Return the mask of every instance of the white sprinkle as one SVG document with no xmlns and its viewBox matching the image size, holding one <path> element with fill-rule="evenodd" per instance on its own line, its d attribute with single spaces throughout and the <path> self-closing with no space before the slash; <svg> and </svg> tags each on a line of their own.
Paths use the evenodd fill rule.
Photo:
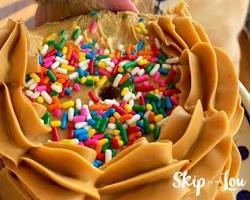
<svg viewBox="0 0 250 200">
<path fill-rule="evenodd" d="M 60 63 L 68 64 L 69 63 L 68 60 L 65 59 L 61 57 L 57 56 L 56 56 L 55 60 L 59 62 Z"/>
<path fill-rule="evenodd" d="M 85 127 L 89 124 L 86 122 L 76 122 L 78 123 L 74 123 L 76 124 L 74 125 L 76 129 L 80 129 Z"/>
<path fill-rule="evenodd" d="M 109 149 L 108 148 L 105 152 L 105 163 L 109 163 L 107 162 L 111 161 L 112 157 L 112 151 Z"/>
<path fill-rule="evenodd" d="M 95 43 L 95 47 L 96 49 L 100 48 L 100 47 L 99 43 Z"/>
<path fill-rule="evenodd" d="M 160 41 L 159 42 L 158 38 L 155 38 L 154 40 L 155 46 L 158 48 L 156 49 L 160 49 L 161 48 Z"/>
<path fill-rule="evenodd" d="M 145 70 L 144 69 L 140 69 L 140 71 L 138 73 L 139 77 L 140 76 L 145 74 Z"/>
<path fill-rule="evenodd" d="M 116 130 L 116 124 L 112 123 L 110 123 L 107 125 L 108 129 L 114 130 L 115 128 Z"/>
<path fill-rule="evenodd" d="M 51 104 L 52 103 L 52 99 L 48 93 L 44 90 L 44 91 L 41 92 L 41 95 L 48 104 Z"/>
<path fill-rule="evenodd" d="M 119 105 L 119 104 L 116 100 L 112 99 L 106 99 L 102 102 L 106 105 L 111 105 L 116 104 L 114 105 Z"/>
<path fill-rule="evenodd" d="M 86 130 L 90 130 L 92 127 L 88 125 L 84 127 Z"/>
<path fill-rule="evenodd" d="M 37 87 L 38 83 L 34 82 L 36 83 L 33 83 L 33 84 L 29 86 L 29 90 L 33 90 Z"/>
<path fill-rule="evenodd" d="M 118 50 L 121 51 L 124 49 L 124 45 L 120 44 L 118 47 Z"/>
<path fill-rule="evenodd" d="M 121 125 L 126 129 L 128 128 L 128 125 L 126 124 Z"/>
<path fill-rule="evenodd" d="M 105 55 L 111 54 L 110 53 L 109 49 L 105 49 L 103 53 Z"/>
<path fill-rule="evenodd" d="M 56 73 L 57 72 L 61 74 L 67 75 L 67 69 L 66 69 L 59 67 L 56 69 Z"/>
<path fill-rule="evenodd" d="M 135 114 L 137 115 L 134 115 L 131 119 L 126 121 L 128 125 L 130 125 L 138 121 L 139 119 L 140 121 L 140 117 L 141 118 L 139 114 Z"/>
<path fill-rule="evenodd" d="M 130 72 L 132 75 L 137 75 L 135 74 L 139 73 L 140 69 L 139 67 L 136 67 Z"/>
<path fill-rule="evenodd" d="M 51 65 L 51 69 L 55 69 L 59 67 L 60 63 L 61 62 L 57 61 L 55 62 Z"/>
<path fill-rule="evenodd" d="M 151 75 L 149 76 L 154 76 L 156 74 L 160 67 L 160 64 L 156 64 L 152 70 L 151 70 L 149 74 Z"/>
<path fill-rule="evenodd" d="M 80 110 L 82 108 L 82 104 L 81 99 L 77 98 L 76 101 L 76 109 Z"/>
<path fill-rule="evenodd" d="M 138 62 L 142 60 L 143 58 L 143 56 L 140 56 L 134 61 Z"/>
<path fill-rule="evenodd" d="M 129 102 L 129 106 L 133 107 L 135 103 L 134 104 L 134 99 L 130 99 Z"/>
<path fill-rule="evenodd" d="M 168 59 L 164 62 L 167 64 L 174 64 L 179 62 L 179 57 L 175 57 L 173 58 Z"/>
<path fill-rule="evenodd" d="M 171 65 L 167 64 L 162 64 L 162 68 L 167 69 L 171 69 Z"/>
<path fill-rule="evenodd" d="M 166 122 L 168 121 L 169 117 L 166 117 L 164 118 L 160 121 L 155 124 L 159 127 L 160 127 Z"/>
<path fill-rule="evenodd" d="M 119 83 L 123 76 L 122 74 L 118 74 L 115 78 L 113 83 L 113 87 L 118 87 Z"/>
<path fill-rule="evenodd" d="M 36 99 L 40 96 L 40 92 L 37 91 L 35 92 L 31 95 L 31 99 Z"/>
<path fill-rule="evenodd" d="M 145 118 L 148 118 L 150 111 L 146 111 L 144 115 Z"/>
<path fill-rule="evenodd" d="M 43 46 L 40 52 L 42 55 L 45 55 L 47 52 L 49 48 L 50 47 L 46 44 L 44 45 Z"/>
<path fill-rule="evenodd" d="M 130 62 L 129 60 L 123 60 L 125 61 L 121 61 L 118 65 L 120 67 L 122 67 L 126 64 Z"/>
<path fill-rule="evenodd" d="M 88 58 L 87 60 L 85 60 L 79 63 L 79 67 L 81 67 L 84 71 L 88 69 L 88 65 L 90 61 Z"/>
<path fill-rule="evenodd" d="M 62 92 L 62 88 L 58 85 L 56 84 L 52 84 L 51 87 L 51 89 L 58 93 L 61 93 Z"/>
<path fill-rule="evenodd" d="M 142 96 L 142 92 L 137 92 L 136 97 L 136 99 L 139 99 L 140 96 Z"/>
<path fill-rule="evenodd" d="M 89 111 L 89 107 L 85 104 L 85 105 L 82 106 L 86 109 L 87 120 L 92 119 L 92 118 Z"/>
<path fill-rule="evenodd" d="M 91 106 L 95 104 L 91 99 L 89 102 L 89 106 Z"/>
<path fill-rule="evenodd" d="M 114 68 L 115 67 L 115 63 L 113 62 L 109 62 L 108 66 L 111 66 L 109 67 Z"/>
<path fill-rule="evenodd" d="M 74 107 L 73 109 L 72 107 L 68 109 L 68 119 L 69 121 L 73 121 L 74 115 Z"/>
<path fill-rule="evenodd" d="M 124 101 L 128 102 L 132 97 L 133 93 L 132 92 L 128 92 L 123 98 Z"/>
<path fill-rule="evenodd" d="M 79 77 L 79 73 L 78 72 L 74 72 L 70 74 L 69 77 L 70 80 L 74 80 Z"/>
<path fill-rule="evenodd" d="M 75 43 L 76 44 L 78 44 L 82 41 L 83 37 L 84 36 L 80 35 L 76 38 Z"/>
<path fill-rule="evenodd" d="M 36 82 L 32 79 L 31 79 L 27 82 L 26 83 L 26 87 L 29 87 L 34 83 Z"/>
<path fill-rule="evenodd" d="M 44 123 L 43 119 L 40 119 L 40 121 L 43 125 Z"/>
<path fill-rule="evenodd" d="M 25 93 L 26 96 L 31 97 L 33 94 L 34 93 L 30 90 L 26 90 Z"/>
<path fill-rule="evenodd" d="M 112 68 L 111 67 L 107 67 L 106 70 L 111 73 L 112 72 Z"/>
</svg>

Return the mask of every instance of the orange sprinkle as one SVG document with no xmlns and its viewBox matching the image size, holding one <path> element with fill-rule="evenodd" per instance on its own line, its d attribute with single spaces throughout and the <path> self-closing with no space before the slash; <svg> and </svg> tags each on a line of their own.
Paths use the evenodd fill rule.
<svg viewBox="0 0 250 200">
<path fill-rule="evenodd" d="M 69 42 L 68 46 L 70 49 L 74 49 L 73 50 L 78 52 L 79 50 L 80 52 L 80 48 L 78 46 L 71 42 Z"/>
<path fill-rule="evenodd" d="M 115 121 L 116 121 L 114 117 L 110 117 L 109 120 L 110 123 L 115 123 Z"/>
<path fill-rule="evenodd" d="M 68 76 L 63 74 L 56 74 L 56 78 L 59 79 L 61 79 L 68 80 Z"/>
<path fill-rule="evenodd" d="M 116 49 L 115 54 L 114 56 L 118 59 L 120 59 L 121 55 L 121 53 L 118 49 L 117 51 Z"/>
<path fill-rule="evenodd" d="M 59 79 L 56 81 L 62 84 L 64 84 L 66 80 L 64 79 Z"/>
<path fill-rule="evenodd" d="M 95 104 L 93 105 L 92 105 L 89 107 L 91 111 L 92 110 L 107 110 L 111 107 L 109 105 L 101 104 Z"/>
<path fill-rule="evenodd" d="M 60 104 L 58 103 L 56 103 L 48 105 L 47 109 L 48 107 L 48 111 L 50 111 L 50 112 L 56 109 L 59 109 L 60 108 Z"/>
<path fill-rule="evenodd" d="M 72 55 L 72 50 L 71 46 L 70 46 L 67 51 L 66 58 L 67 60 L 71 60 L 70 59 Z"/>
<path fill-rule="evenodd" d="M 151 55 L 150 56 L 152 55 L 152 51 L 146 50 L 141 50 L 143 51 L 139 51 L 138 54 L 138 55 L 145 56 Z"/>
<path fill-rule="evenodd" d="M 161 87 L 159 88 L 160 92 L 163 92 L 167 89 L 165 87 Z"/>
<path fill-rule="evenodd" d="M 129 139 L 132 140 L 130 139 L 137 138 L 135 139 L 142 137 L 142 133 L 139 131 L 140 132 L 136 132 L 129 135 Z"/>
<path fill-rule="evenodd" d="M 130 77 L 130 74 L 128 73 L 126 73 L 122 78 L 119 83 L 121 85 L 125 83 Z"/>
<path fill-rule="evenodd" d="M 59 100 L 57 96 L 52 96 L 52 100 L 53 104 L 60 104 Z"/>
<path fill-rule="evenodd" d="M 50 80 L 50 79 L 47 75 L 43 80 L 44 85 L 45 84 L 48 84 Z"/>
<path fill-rule="evenodd" d="M 96 148 L 96 152 L 97 154 L 101 153 L 102 148 L 102 144 L 98 143 L 97 142 Z"/>
<path fill-rule="evenodd" d="M 133 116 L 132 114 L 126 114 L 122 115 L 120 119 L 119 119 L 121 123 L 123 123 L 127 120 L 131 119 Z"/>
<path fill-rule="evenodd" d="M 42 73 L 46 74 L 48 70 L 47 68 L 43 67 L 41 67 L 40 70 Z"/>
<path fill-rule="evenodd" d="M 148 118 L 151 123 L 154 123 L 155 121 L 155 117 L 154 119 L 155 115 L 153 112 L 149 112 Z"/>
</svg>

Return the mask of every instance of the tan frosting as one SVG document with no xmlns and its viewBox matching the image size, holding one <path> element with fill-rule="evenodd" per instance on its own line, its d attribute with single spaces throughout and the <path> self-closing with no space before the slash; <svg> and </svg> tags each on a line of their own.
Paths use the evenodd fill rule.
<svg viewBox="0 0 250 200">
<path fill-rule="evenodd" d="M 238 87 L 238 80 L 232 62 L 223 50 L 213 47 L 203 29 L 197 22 L 193 21 L 184 5 L 181 4 L 163 16 L 144 15 L 151 34 L 157 36 L 161 42 L 161 47 L 164 52 L 174 56 L 180 56 L 180 62 L 178 66 L 181 76 L 177 86 L 180 91 L 180 105 L 175 109 L 162 128 L 158 142 L 150 143 L 144 138 L 139 139 L 136 143 L 122 151 L 108 163 L 99 169 L 95 168 L 92 164 L 95 158 L 95 151 L 82 146 L 58 143 L 45 143 L 50 136 L 50 129 L 42 124 L 39 119 L 46 110 L 43 106 L 30 102 L 22 93 L 25 74 L 40 71 L 36 58 L 42 37 L 51 32 L 72 27 L 73 20 L 68 20 L 61 23 L 48 24 L 32 32 L 28 31 L 22 22 L 16 22 L 10 21 L 0 32 L 0 154 L 3 159 L 4 167 L 0 172 L 0 198 L 28 200 L 32 199 L 99 200 L 126 200 L 199 199 L 233 199 L 233 194 L 229 192 L 221 192 L 221 183 L 210 184 L 202 188 L 200 197 L 196 197 L 194 188 L 176 189 L 172 186 L 174 172 L 188 170 L 190 175 L 205 178 L 212 181 L 221 180 L 223 172 L 229 170 L 231 177 L 237 177 L 240 165 L 240 157 L 232 137 L 237 131 L 241 122 L 243 114 Z M 126 12 L 127 18 L 123 19 L 124 13 L 117 14 L 101 12 L 98 19 L 98 32 L 94 35 L 90 35 L 85 31 L 85 36 L 98 38 L 98 42 L 112 50 L 119 44 L 136 43 L 140 38 L 133 28 L 138 19 L 137 15 Z M 82 16 L 75 20 L 84 30 L 91 20 L 91 16 Z M 108 38 L 113 38 L 110 43 Z"/>
</svg>

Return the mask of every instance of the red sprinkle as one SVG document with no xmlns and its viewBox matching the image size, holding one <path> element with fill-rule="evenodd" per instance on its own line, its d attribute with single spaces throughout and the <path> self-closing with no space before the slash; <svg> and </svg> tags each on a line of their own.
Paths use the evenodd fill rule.
<svg viewBox="0 0 250 200">
<path fill-rule="evenodd" d="M 168 73 L 165 83 L 168 84 L 172 82 L 176 74 L 176 71 L 172 70 Z"/>
<path fill-rule="evenodd" d="M 112 108 L 113 108 L 121 115 L 127 114 L 127 111 L 121 107 L 114 104 L 113 103 Z"/>
<path fill-rule="evenodd" d="M 88 70 L 90 75 L 93 75 L 94 73 L 94 60 L 92 59 L 90 59 L 88 66 L 89 66 Z"/>
<path fill-rule="evenodd" d="M 52 140 L 55 141 L 60 141 L 60 138 L 58 133 L 58 129 L 56 127 L 52 127 Z"/>
<path fill-rule="evenodd" d="M 88 94 L 88 95 L 90 98 L 94 103 L 98 103 L 100 99 L 99 99 L 93 91 L 89 91 Z"/>
</svg>

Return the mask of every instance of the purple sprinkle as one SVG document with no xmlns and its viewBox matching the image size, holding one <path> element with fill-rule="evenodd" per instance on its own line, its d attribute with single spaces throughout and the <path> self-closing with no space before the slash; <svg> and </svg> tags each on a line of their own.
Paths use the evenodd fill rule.
<svg viewBox="0 0 250 200">
<path fill-rule="evenodd" d="M 246 190 L 240 190 L 242 191 L 238 192 L 237 196 L 237 200 L 250 200 L 250 192 Z"/>
<path fill-rule="evenodd" d="M 243 146 L 238 146 L 239 151 L 241 155 L 242 160 L 246 160 L 248 158 L 249 154 L 249 149 L 248 151 L 247 147 Z"/>
</svg>

